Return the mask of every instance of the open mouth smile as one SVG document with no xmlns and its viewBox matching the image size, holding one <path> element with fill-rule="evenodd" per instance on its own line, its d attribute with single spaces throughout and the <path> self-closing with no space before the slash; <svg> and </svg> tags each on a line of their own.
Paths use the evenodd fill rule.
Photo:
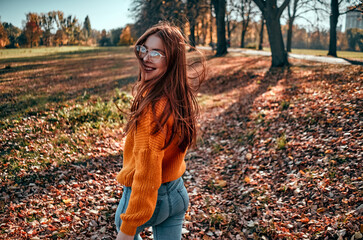
<svg viewBox="0 0 363 240">
<path fill-rule="evenodd" d="M 147 72 L 151 72 L 157 69 L 152 67 L 151 67 L 144 65 L 143 66 L 144 70 Z"/>
</svg>

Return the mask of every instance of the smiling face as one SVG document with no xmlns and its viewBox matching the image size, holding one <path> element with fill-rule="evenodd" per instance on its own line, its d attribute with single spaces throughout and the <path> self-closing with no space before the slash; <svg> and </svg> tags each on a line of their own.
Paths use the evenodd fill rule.
<svg viewBox="0 0 363 240">
<path fill-rule="evenodd" d="M 147 53 L 144 57 L 140 59 L 141 61 L 141 66 L 143 77 L 142 79 L 145 81 L 161 76 L 166 72 L 167 68 L 165 53 L 165 48 L 163 43 L 161 39 L 155 34 L 149 36 L 143 45 L 147 49 Z M 163 57 L 156 61 L 151 59 L 149 55 L 150 51 L 156 51 L 160 53 Z"/>
</svg>

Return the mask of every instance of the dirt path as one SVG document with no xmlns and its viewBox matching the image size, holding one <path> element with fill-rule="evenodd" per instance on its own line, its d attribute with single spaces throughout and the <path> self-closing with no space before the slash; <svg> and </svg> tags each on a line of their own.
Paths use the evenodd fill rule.
<svg viewBox="0 0 363 240">
<path fill-rule="evenodd" d="M 326 56 L 320 56 L 301 54 L 288 53 L 289 58 L 300 59 L 310 61 L 326 63 L 332 64 L 349 65 L 363 65 L 363 62 L 358 60 L 352 60 L 341 58 L 337 58 Z M 231 53 L 237 53 L 254 56 L 271 56 L 271 52 L 261 51 L 248 49 L 234 48 L 228 48 L 228 52 Z M 207 50 L 211 50 L 211 48 L 209 47 L 197 47 L 200 49 Z"/>
</svg>

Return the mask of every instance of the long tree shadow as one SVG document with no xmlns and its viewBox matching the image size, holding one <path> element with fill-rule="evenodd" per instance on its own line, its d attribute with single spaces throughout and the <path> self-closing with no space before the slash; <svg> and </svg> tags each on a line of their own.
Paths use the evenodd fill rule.
<svg viewBox="0 0 363 240">
<path fill-rule="evenodd" d="M 32 70 L 37 69 L 44 66 L 43 64 L 26 64 L 28 65 L 24 65 L 12 67 L 10 66 L 4 69 L 0 69 L 0 75 L 2 75 L 8 73 L 12 73 L 21 71 Z M 3 79 L 0 83 L 4 81 Z"/>
<path fill-rule="evenodd" d="M 353 65 L 358 65 L 362 66 L 363 65 L 363 61 L 358 60 L 354 60 L 345 58 L 341 58 L 347 61 Z"/>
<path fill-rule="evenodd" d="M 0 60 L 0 64 L 10 65 L 11 67 L 11 63 L 31 63 L 47 61 L 52 60 L 62 60 L 66 59 L 73 58 L 76 56 L 93 56 L 102 53 L 115 52 L 115 50 L 119 52 L 120 53 L 128 53 L 132 52 L 132 49 L 128 47 L 106 47 L 102 48 L 92 49 L 82 50 L 78 50 L 65 52 L 49 53 L 45 55 L 36 56 L 22 57 L 5 58 Z"/>
<path fill-rule="evenodd" d="M 225 69 L 223 69 L 223 73 L 215 76 L 210 77 L 202 86 L 200 90 L 201 93 L 214 94 L 218 94 L 230 91 L 230 90 L 247 86 L 252 83 L 257 76 L 256 74 L 256 70 L 254 67 L 257 63 L 265 59 L 264 57 L 258 57 L 256 58 L 245 58 L 244 57 L 245 61 L 241 62 L 237 68 L 235 64 Z"/>
<path fill-rule="evenodd" d="M 246 226 L 248 221 L 263 222 L 265 214 L 260 214 L 261 200 L 269 205 L 269 209 L 280 209 L 274 206 L 278 198 L 286 207 L 286 213 L 294 213 L 294 206 L 289 206 L 289 201 L 298 195 L 293 190 L 284 188 L 289 184 L 288 173 L 303 173 L 307 169 L 318 174 L 326 175 L 326 167 L 323 171 L 322 159 L 335 159 L 334 164 L 348 170 L 344 173 L 353 178 L 358 178 L 360 173 L 355 170 L 359 164 L 359 128 L 362 103 L 355 91 L 361 88 L 359 80 L 360 66 L 328 66 L 321 64 L 308 67 L 306 65 L 281 69 L 271 69 L 262 77 L 257 76 L 249 85 L 249 89 L 241 89 L 239 99 L 220 114 L 203 125 L 203 146 L 193 154 L 195 159 L 201 158 L 202 167 L 193 164 L 197 176 L 205 174 L 197 184 L 203 186 L 204 197 L 211 195 L 218 204 L 209 207 L 215 207 L 214 211 L 221 213 L 232 211 L 236 215 L 230 214 L 228 229 L 238 228 L 248 230 Z M 316 205 L 323 205 L 324 193 L 317 188 L 313 189 L 307 184 L 300 187 L 301 192 L 307 191 L 299 196 L 306 201 L 316 201 Z M 274 238 L 274 230 L 269 233 L 258 227 L 252 231 Z M 349 149 L 345 149 L 341 140 L 346 136 L 351 136 Z M 287 214 L 283 222 L 294 222 L 294 214 Z M 219 187 L 216 179 L 223 179 L 227 185 Z M 329 204 L 339 204 L 342 198 L 335 198 Z M 359 206 L 359 201 L 352 201 L 354 209 Z M 299 212 L 309 212 L 309 206 L 304 207 Z M 301 233 L 300 228 L 290 232 L 297 235 Z M 231 209 L 228 203 L 233 203 L 234 208 Z M 331 167 L 331 163 L 327 162 L 325 166 Z M 278 146 L 280 140 L 285 145 Z M 346 207 L 344 211 L 349 212 L 350 208 Z M 221 202 L 226 201 L 225 207 Z M 358 220 L 354 220 L 359 227 Z M 348 157 L 343 157 L 348 152 Z M 245 221 L 239 221 L 245 217 Z M 346 181 L 341 179 L 336 181 Z"/>
<path fill-rule="evenodd" d="M 47 104 L 57 103 L 60 104 L 60 103 L 76 99 L 83 96 L 86 93 L 92 95 L 101 95 L 111 97 L 114 93 L 114 89 L 119 88 L 123 88 L 136 81 L 137 77 L 135 76 L 126 76 L 128 77 L 121 78 L 111 82 L 101 83 L 96 86 L 92 87 L 85 87 L 74 92 L 68 92 L 60 91 L 54 94 L 50 95 L 34 95 L 23 100 L 11 101 L 14 97 L 12 94 L 6 93 L 0 94 L 0 99 L 4 100 L 9 99 L 0 105 L 0 119 L 4 119 L 24 113 L 27 111 L 30 115 L 35 114 L 40 110 L 44 110 Z M 36 112 L 27 110 L 32 108 L 37 108 Z"/>
<path fill-rule="evenodd" d="M 61 61 L 57 60 L 50 63 L 46 62 L 54 56 L 38 57 L 43 62 L 38 64 L 18 66 L 7 69 L 0 70 L 1 74 L 0 81 L 3 82 L 4 91 L 0 95 L 0 118 L 6 118 L 22 114 L 32 108 L 39 108 L 44 111 L 46 104 L 59 103 L 81 97 L 84 93 L 97 95 L 108 98 L 112 95 L 115 88 L 125 88 L 127 85 L 136 80 L 136 62 L 135 58 L 132 54 L 124 55 L 120 52 L 116 52 L 115 49 L 100 51 L 103 54 L 95 56 L 94 51 L 79 53 L 80 59 L 73 58 L 78 55 L 74 53 L 63 53 L 63 55 L 71 57 L 65 61 Z M 120 49 L 130 53 L 129 49 Z M 26 70 L 32 70 L 28 72 L 22 72 Z"/>
</svg>

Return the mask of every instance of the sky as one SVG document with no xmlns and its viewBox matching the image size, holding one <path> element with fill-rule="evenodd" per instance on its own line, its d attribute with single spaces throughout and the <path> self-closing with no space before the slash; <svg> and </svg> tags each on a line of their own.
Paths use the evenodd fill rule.
<svg viewBox="0 0 363 240">
<path fill-rule="evenodd" d="M 129 23 L 133 23 L 134 20 L 128 10 L 132 1 L 133 0 L 51 0 L 0 0 L 0 22 L 8 22 L 22 29 L 26 18 L 26 13 L 33 12 L 38 13 L 46 13 L 50 11 L 57 10 L 63 11 L 65 16 L 71 15 L 76 17 L 82 25 L 87 14 L 90 19 L 92 29 L 101 30 L 109 30 L 122 27 Z M 329 18 L 322 20 L 319 25 L 326 29 L 329 27 Z M 303 26 L 308 27 L 308 25 L 306 21 L 300 19 L 296 19 L 296 23 Z M 345 17 L 340 16 L 338 25 L 342 25 L 344 30 L 345 22 Z M 285 24 L 284 19 L 280 23 Z M 306 17 L 313 19 L 307 16 Z"/>
<path fill-rule="evenodd" d="M 132 0 L 105 0 L 101 1 L 97 0 L 0 0 L 0 21 L 11 23 L 15 26 L 21 28 L 23 27 L 23 23 L 26 18 L 26 14 L 30 12 L 41 13 L 46 13 L 50 11 L 57 10 L 63 11 L 65 16 L 71 15 L 76 17 L 82 25 L 85 19 L 88 14 L 90 20 L 92 29 L 101 30 L 107 30 L 123 27 L 127 24 L 135 21 L 130 15 L 128 9 Z"/>
</svg>

